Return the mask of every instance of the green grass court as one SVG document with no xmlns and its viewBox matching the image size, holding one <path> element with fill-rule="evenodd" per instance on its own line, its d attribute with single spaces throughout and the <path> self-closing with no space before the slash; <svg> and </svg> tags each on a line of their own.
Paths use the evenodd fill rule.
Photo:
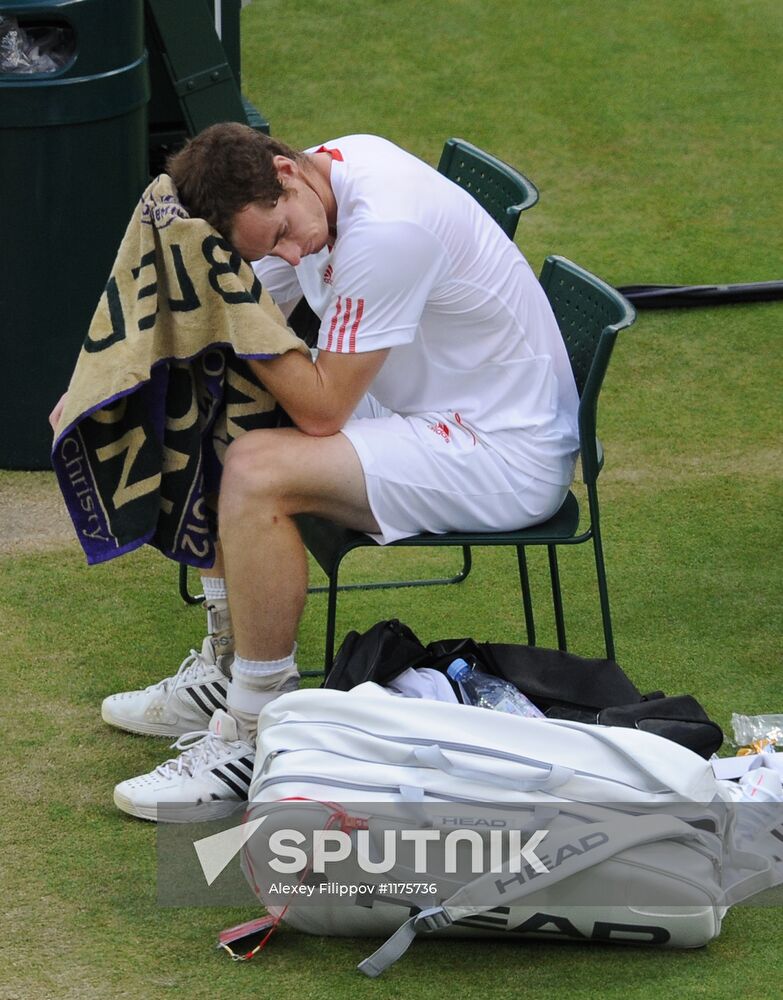
<svg viewBox="0 0 783 1000">
<path fill-rule="evenodd" d="M 550 251 L 572 258 L 614 284 L 746 282 L 779 279 L 781 275 L 779 70 L 783 56 L 783 9 L 777 0 L 655 0 L 559 0 L 549 5 L 528 0 L 401 0 L 279 4 L 257 0 L 242 12 L 244 91 L 291 145 L 304 146 L 349 132 L 377 131 L 435 164 L 447 136 L 462 136 L 517 166 L 541 188 L 541 203 L 520 219 L 517 241 L 536 270 Z M 674 953 L 544 942 L 474 943 L 420 941 L 379 981 L 366 980 L 353 967 L 374 948 L 366 941 L 310 938 L 283 930 L 256 961 L 236 965 L 213 948 L 219 929 L 257 915 L 253 908 L 167 910 L 156 903 L 155 827 L 114 810 L 113 784 L 163 761 L 167 743 L 113 731 L 100 720 L 99 703 L 107 693 L 148 684 L 173 671 L 202 633 L 202 612 L 180 604 L 174 566 L 149 549 L 90 570 L 70 534 L 59 547 L 2 553 L 3 728 L 0 998 L 268 997 L 272 1000 L 487 997 L 768 999 L 781 995 L 781 911 L 741 906 L 728 914 L 721 937 L 703 951 Z M 599 425 L 607 457 L 600 488 L 618 660 L 640 689 L 694 694 L 730 734 L 730 713 L 781 713 L 780 629 L 780 303 L 645 312 L 619 339 L 601 399 Z M 461 587 L 343 595 L 338 633 L 396 616 L 426 640 L 469 634 L 480 640 L 524 641 L 513 552 L 479 550 L 472 575 Z M 601 631 L 588 545 L 560 557 L 571 649 L 587 656 L 601 655 Z M 24 520 L 27 496 L 50 475 L 1 472 L 0 509 Z M 324 598 L 315 597 L 305 613 L 300 644 L 303 665 L 317 663 L 323 638 Z M 542 552 L 530 556 L 541 645 L 555 645 Z M 449 564 L 449 554 L 383 553 L 403 574 Z M 382 561 L 362 553 L 349 565 L 356 580 Z"/>
</svg>

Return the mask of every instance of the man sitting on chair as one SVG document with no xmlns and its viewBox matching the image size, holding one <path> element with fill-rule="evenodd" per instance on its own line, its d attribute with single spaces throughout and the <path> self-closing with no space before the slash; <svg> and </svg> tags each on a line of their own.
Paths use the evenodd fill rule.
<svg viewBox="0 0 783 1000">
<path fill-rule="evenodd" d="M 296 637 L 307 589 L 307 557 L 293 516 L 312 513 L 368 533 L 382 543 L 422 532 L 511 530 L 542 522 L 558 511 L 572 479 L 577 451 L 577 393 L 565 347 L 546 297 L 523 255 L 469 194 L 418 159 L 384 139 L 369 135 L 347 135 L 300 153 L 241 124 L 209 127 L 170 160 L 168 168 L 189 213 L 207 220 L 252 264 L 261 282 L 286 314 L 303 295 L 321 321 L 315 362 L 296 352 L 250 363 L 296 426 L 248 432 L 227 449 L 218 510 L 222 555 L 204 578 L 210 635 L 173 676 L 145 690 L 111 696 L 103 703 L 104 720 L 127 730 L 180 736 L 191 729 L 206 732 L 189 739 L 180 757 L 116 787 L 115 803 L 129 813 L 155 819 L 157 802 L 195 803 L 246 798 L 251 773 L 258 713 L 269 700 L 297 686 Z"/>
</svg>

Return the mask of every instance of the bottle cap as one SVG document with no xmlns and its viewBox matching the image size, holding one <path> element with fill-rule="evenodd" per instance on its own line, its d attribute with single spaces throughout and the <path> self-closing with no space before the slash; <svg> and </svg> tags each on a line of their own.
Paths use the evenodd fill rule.
<svg viewBox="0 0 783 1000">
<path fill-rule="evenodd" d="M 457 658 L 449 665 L 446 672 L 449 677 L 454 680 L 459 680 L 470 672 L 470 668 L 466 660 L 462 658 Z"/>
</svg>

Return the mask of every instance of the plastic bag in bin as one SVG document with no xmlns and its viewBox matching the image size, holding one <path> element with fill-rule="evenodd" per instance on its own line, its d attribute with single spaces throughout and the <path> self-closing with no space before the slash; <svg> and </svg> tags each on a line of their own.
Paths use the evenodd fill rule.
<svg viewBox="0 0 783 1000">
<path fill-rule="evenodd" d="M 0 74 L 37 74 L 54 73 L 67 64 L 75 54 L 75 39 L 73 30 L 63 25 L 30 24 L 22 27 L 16 18 L 0 15 Z"/>
</svg>

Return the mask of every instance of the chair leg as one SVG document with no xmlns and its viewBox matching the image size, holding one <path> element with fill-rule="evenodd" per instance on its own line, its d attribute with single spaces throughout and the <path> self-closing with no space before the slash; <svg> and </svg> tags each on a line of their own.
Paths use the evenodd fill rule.
<svg viewBox="0 0 783 1000">
<path fill-rule="evenodd" d="M 339 561 L 335 566 L 330 577 L 327 604 L 327 618 L 324 663 L 324 676 L 326 677 L 331 669 L 333 663 L 336 629 L 336 618 L 338 586 L 337 581 L 339 566 Z"/>
<path fill-rule="evenodd" d="M 332 569 L 327 586 L 308 588 L 308 594 L 327 591 L 327 616 L 323 671 L 317 670 L 301 671 L 301 676 L 327 676 L 331 669 L 334 660 L 336 633 L 336 613 L 338 592 L 349 590 L 366 590 L 393 587 L 398 588 L 402 587 L 457 583 L 465 579 L 472 568 L 472 554 L 469 546 L 462 546 L 463 566 L 459 573 L 451 578 L 434 580 L 391 582 L 367 584 L 351 584 L 339 586 L 338 581 L 339 566 L 342 560 L 342 555 Z"/>
<path fill-rule="evenodd" d="M 338 575 L 340 562 L 338 561 L 329 577 L 328 587 L 322 588 L 328 592 L 326 618 L 326 626 L 324 650 L 324 669 L 316 669 L 300 670 L 300 677 L 312 677 L 327 676 L 333 664 L 336 629 L 336 612 L 338 591 L 342 589 L 338 585 Z"/>
<path fill-rule="evenodd" d="M 472 567 L 472 552 L 469 546 L 462 546 L 463 558 L 463 565 L 462 570 L 450 581 L 454 583 L 465 581 Z"/>
<path fill-rule="evenodd" d="M 193 605 L 200 604 L 204 599 L 203 595 L 190 595 L 188 587 L 188 565 L 183 563 L 179 565 L 179 592 L 182 599 L 186 604 Z"/>
<path fill-rule="evenodd" d="M 536 638 L 528 570 L 524 546 L 517 546 L 517 553 L 522 599 L 525 618 L 528 645 L 535 646 L 536 642 Z"/>
<path fill-rule="evenodd" d="M 559 650 L 567 651 L 567 644 L 563 610 L 562 597 L 557 556 L 557 547 L 553 545 L 547 545 L 554 612 Z"/>
<path fill-rule="evenodd" d="M 593 539 L 596 569 L 602 618 L 607 659 L 614 660 L 615 654 L 607 582 L 600 530 L 597 521 L 594 521 L 593 530 Z"/>
</svg>

